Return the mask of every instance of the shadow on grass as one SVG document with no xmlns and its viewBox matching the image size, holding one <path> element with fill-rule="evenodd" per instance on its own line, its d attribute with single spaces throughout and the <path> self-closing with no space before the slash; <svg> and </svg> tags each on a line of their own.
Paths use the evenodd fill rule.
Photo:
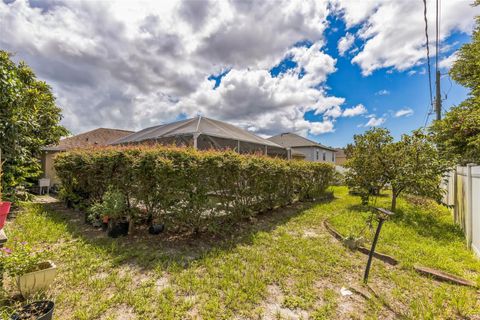
<svg viewBox="0 0 480 320">
<path fill-rule="evenodd" d="M 429 214 L 428 210 L 422 210 L 421 206 L 417 205 L 411 205 L 406 208 L 398 208 L 389 220 L 397 224 L 403 225 L 414 231 L 422 237 L 429 237 L 434 239 L 437 241 L 456 241 L 463 238 L 463 232 L 460 227 L 452 223 L 440 219 L 438 215 L 433 214 Z M 356 212 L 363 213 L 370 212 L 375 213 L 375 208 L 372 206 L 358 204 L 348 206 L 349 210 Z M 424 204 L 423 206 L 428 206 L 428 204 Z"/>
<path fill-rule="evenodd" d="M 203 233 L 199 235 L 163 233 L 159 235 L 149 235 L 146 226 L 136 226 L 135 232 L 131 235 L 114 239 L 108 237 L 106 233 L 84 222 L 84 213 L 67 209 L 62 203 L 42 204 L 49 219 L 57 223 L 65 223 L 72 236 L 84 240 L 87 244 L 107 249 L 115 264 L 131 264 L 143 269 L 153 269 L 160 264 L 164 267 L 171 265 L 183 268 L 187 268 L 193 262 L 211 254 L 218 254 L 231 250 L 239 245 L 247 245 L 252 244 L 257 234 L 261 232 L 269 232 L 316 205 L 334 200 L 333 196 L 321 201 L 297 203 L 289 206 L 265 212 L 249 220 L 245 220 L 221 230 L 214 234 Z"/>
<path fill-rule="evenodd" d="M 353 204 L 353 205 L 348 206 L 348 210 L 352 211 L 361 212 L 368 212 L 373 210 L 373 207 L 368 205 L 357 204 Z"/>
<path fill-rule="evenodd" d="M 428 212 L 423 212 L 414 206 L 411 208 L 401 209 L 397 209 L 391 220 L 397 223 L 407 226 L 423 237 L 429 237 L 433 238 L 437 241 L 457 241 L 464 238 L 463 232 L 459 226 L 448 222 L 442 221 L 439 217 L 432 214 L 428 214 Z"/>
</svg>

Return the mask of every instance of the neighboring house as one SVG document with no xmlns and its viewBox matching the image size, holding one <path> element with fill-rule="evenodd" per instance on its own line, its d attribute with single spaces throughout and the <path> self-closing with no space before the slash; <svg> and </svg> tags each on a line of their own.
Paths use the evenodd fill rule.
<svg viewBox="0 0 480 320">
<path fill-rule="evenodd" d="M 186 146 L 201 150 L 207 150 L 211 149 L 220 150 L 233 150 L 242 154 L 262 154 L 277 157 L 288 158 L 288 153 L 287 149 L 273 142 L 255 135 L 252 133 L 228 123 L 200 116 L 199 117 L 187 119 L 170 123 L 147 128 L 113 142 L 111 144 L 115 145 L 138 144 L 156 144 Z"/>
<path fill-rule="evenodd" d="M 45 147 L 41 158 L 42 169 L 44 178 L 50 179 L 50 186 L 61 183 L 60 182 L 56 175 L 54 168 L 54 158 L 57 153 L 76 148 L 81 148 L 95 146 L 105 146 L 118 139 L 134 133 L 130 131 L 115 129 L 99 128 L 94 130 L 60 140 L 58 144 Z"/>
<path fill-rule="evenodd" d="M 335 164 L 339 166 L 343 166 L 345 164 L 346 160 L 345 150 L 341 148 L 337 148 L 339 149 L 336 149 L 336 155 Z"/>
<path fill-rule="evenodd" d="M 322 145 L 316 142 L 305 138 L 301 136 L 294 133 L 283 133 L 269 138 L 267 139 L 278 144 L 286 148 L 291 150 L 292 156 L 296 154 L 303 154 L 306 161 L 335 163 L 335 154 L 336 150 L 332 148 Z"/>
</svg>

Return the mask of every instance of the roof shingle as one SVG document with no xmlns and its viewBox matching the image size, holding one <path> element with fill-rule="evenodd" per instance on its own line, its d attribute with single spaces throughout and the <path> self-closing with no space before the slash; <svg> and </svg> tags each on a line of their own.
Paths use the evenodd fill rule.
<svg viewBox="0 0 480 320">
<path fill-rule="evenodd" d="M 63 151 L 71 149 L 78 148 L 93 146 L 104 146 L 114 141 L 134 133 L 131 131 L 116 129 L 102 128 L 98 128 L 93 130 L 60 140 L 57 145 L 51 145 L 42 149 L 48 151 Z"/>
<path fill-rule="evenodd" d="M 330 147 L 325 146 L 321 144 L 298 135 L 294 133 L 283 133 L 269 138 L 267 139 L 278 144 L 284 147 L 290 148 L 299 147 L 317 147 L 329 150 L 335 151 L 335 149 Z"/>
</svg>

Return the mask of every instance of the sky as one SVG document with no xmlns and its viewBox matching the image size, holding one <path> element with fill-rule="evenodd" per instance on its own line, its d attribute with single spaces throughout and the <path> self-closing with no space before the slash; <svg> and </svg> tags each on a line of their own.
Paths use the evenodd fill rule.
<svg viewBox="0 0 480 320">
<path fill-rule="evenodd" d="M 33 68 L 38 77 L 50 84 L 63 113 L 62 123 L 74 134 L 101 127 L 135 130 L 199 115 L 229 122 L 266 137 L 285 132 L 295 132 L 326 145 L 341 147 L 351 142 L 354 134 L 359 134 L 375 126 L 387 127 L 395 137 L 428 124 L 435 115 L 427 116 L 431 108 L 428 81 L 423 0 L 350 0 L 310 1 L 306 0 L 140 1 L 106 1 L 50 0 L 44 1 L 0 0 L 0 49 L 13 52 L 15 61 L 24 61 Z M 440 50 L 439 61 L 444 111 L 462 101 L 469 92 L 449 78 L 448 71 L 455 59 L 457 49 L 470 40 L 475 15 L 480 15 L 480 7 L 471 7 L 471 1 L 457 0 L 442 0 L 440 11 Z M 427 1 L 427 15 L 432 71 L 434 67 L 435 1 Z"/>
</svg>

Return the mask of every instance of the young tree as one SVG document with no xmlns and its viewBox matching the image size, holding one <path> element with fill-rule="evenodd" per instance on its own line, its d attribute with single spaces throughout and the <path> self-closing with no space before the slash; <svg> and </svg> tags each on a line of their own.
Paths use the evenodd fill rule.
<svg viewBox="0 0 480 320">
<path fill-rule="evenodd" d="M 472 35 L 472 42 L 462 46 L 458 52 L 458 56 L 450 71 L 450 76 L 456 81 L 462 85 L 470 89 L 469 97 L 458 106 L 452 108 L 441 121 L 435 121 L 430 129 L 435 135 L 435 141 L 444 157 L 454 160 L 463 165 L 472 162 L 480 163 L 480 57 L 480 16 L 476 17 L 476 26 Z M 476 0 L 474 5 L 480 5 L 480 0 Z"/>
<path fill-rule="evenodd" d="M 385 176 L 391 186 L 392 192 L 391 210 L 395 211 L 398 196 L 403 192 L 432 198 L 437 201 L 441 200 L 443 192 L 440 186 L 443 177 L 447 171 L 451 168 L 451 164 L 439 155 L 437 150 L 429 137 L 420 130 L 416 130 L 410 135 L 402 135 L 401 140 L 386 147 L 386 152 L 390 154 L 391 166 L 386 167 Z"/>
<path fill-rule="evenodd" d="M 61 119 L 61 110 L 56 106 L 54 97 L 49 86 L 44 82 L 38 80 L 32 70 L 24 63 L 15 64 L 11 59 L 11 54 L 5 51 L 0 50 L 0 146 L 4 163 L 2 180 L 5 193 L 11 194 L 15 186 L 22 184 L 33 178 L 37 177 L 40 171 L 40 166 L 37 159 L 43 146 L 55 143 L 63 136 L 67 134 L 67 130 L 58 124 Z"/>
<path fill-rule="evenodd" d="M 347 159 L 345 166 L 349 169 L 345 177 L 346 184 L 352 189 L 361 194 L 363 202 L 368 202 L 369 195 L 377 194 L 384 186 L 387 182 L 385 175 L 386 167 L 390 166 L 390 155 L 385 153 L 386 147 L 392 143 L 393 138 L 387 129 L 379 128 L 374 128 L 361 135 L 354 135 L 354 144 L 349 144 L 345 151 Z"/>
<path fill-rule="evenodd" d="M 365 192 L 371 192 L 372 188 L 380 188 L 388 184 L 392 190 L 391 210 L 395 211 L 398 196 L 403 192 L 430 197 L 440 201 L 442 193 L 440 186 L 441 178 L 449 169 L 450 163 L 439 156 L 437 151 L 429 136 L 418 130 L 409 135 L 403 135 L 400 141 L 395 142 L 387 129 L 372 129 L 361 135 L 355 136 L 355 144 L 347 146 L 347 166 L 348 170 L 346 179 L 349 187 L 361 189 Z"/>
</svg>

